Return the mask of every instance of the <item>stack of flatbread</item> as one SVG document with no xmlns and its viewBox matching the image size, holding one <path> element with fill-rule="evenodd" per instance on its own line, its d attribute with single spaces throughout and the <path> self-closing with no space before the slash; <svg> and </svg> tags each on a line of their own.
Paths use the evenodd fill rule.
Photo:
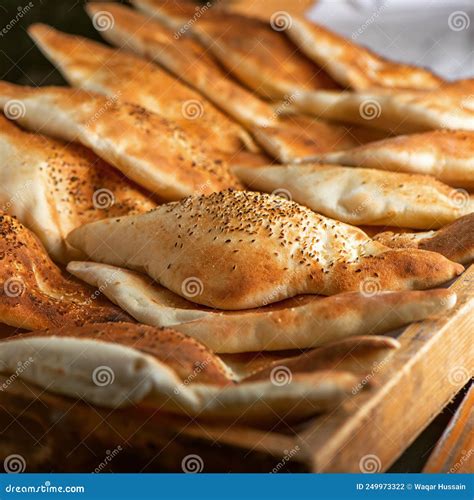
<svg viewBox="0 0 474 500">
<path fill-rule="evenodd" d="M 294 14 L 253 17 L 224 3 L 199 7 L 191 1 L 132 0 L 133 8 L 111 3 L 87 3 L 86 9 L 95 27 L 115 48 L 37 24 L 28 32 L 43 53 L 58 69 L 72 87 L 23 87 L 0 81 L 0 316 L 0 322 L 13 327 L 0 343 L 0 370 L 56 393 L 112 408 L 133 405 L 196 418 L 266 423 L 301 419 L 338 408 L 377 363 L 390 370 L 388 360 L 401 345 L 386 333 L 456 307 L 456 294 L 443 286 L 461 274 L 474 258 L 474 121 L 473 82 L 446 82 L 427 70 L 391 62 Z"/>
</svg>

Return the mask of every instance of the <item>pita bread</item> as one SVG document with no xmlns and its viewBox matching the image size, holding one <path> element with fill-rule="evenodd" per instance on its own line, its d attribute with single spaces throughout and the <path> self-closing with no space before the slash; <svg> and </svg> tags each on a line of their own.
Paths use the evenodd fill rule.
<svg viewBox="0 0 474 500">
<path fill-rule="evenodd" d="M 200 94 L 183 84 L 156 65 L 122 51 L 116 50 L 82 37 L 68 35 L 42 24 L 33 24 L 27 31 L 42 51 L 61 72 L 69 83 L 78 88 L 111 96 L 118 96 L 119 100 L 131 102 L 180 124 L 184 130 L 212 150 L 231 153 L 240 150 L 244 144 L 255 151 L 255 145 L 248 132 L 217 109 Z"/>
<path fill-rule="evenodd" d="M 388 131 L 394 135 L 406 134 L 429 131 L 438 129 L 457 130 L 474 130 L 474 94 L 469 94 L 465 86 L 452 85 L 431 91 L 399 91 L 391 93 L 387 91 L 373 90 L 358 93 L 354 92 L 319 91 L 307 92 L 302 91 L 294 95 L 291 105 L 300 111 L 321 118 L 363 125 Z"/>
<path fill-rule="evenodd" d="M 354 126 L 350 127 L 334 124 L 302 115 L 281 116 L 276 127 L 251 127 L 250 129 L 258 142 L 269 154 L 281 163 L 299 163 L 311 161 L 323 154 L 334 151 L 351 148 L 381 138 L 381 136 L 376 137 L 377 131 Z"/>
<path fill-rule="evenodd" d="M 0 342 L 0 370 L 8 374 L 17 370 L 17 360 L 33 359 L 18 376 L 22 379 L 48 389 L 49 391 L 83 399 L 99 406 L 113 408 L 136 405 L 154 408 L 195 418 L 241 419 L 245 421 L 279 421 L 283 419 L 301 419 L 315 413 L 332 409 L 339 405 L 358 381 L 358 377 L 343 371 L 322 371 L 309 374 L 296 374 L 288 384 L 275 384 L 268 380 L 231 385 L 222 372 L 216 358 L 204 348 L 183 340 L 178 333 L 167 331 L 163 332 L 149 327 L 130 325 L 105 325 L 84 326 L 80 329 L 40 331 L 28 336 L 21 336 Z M 190 370 L 189 362 L 199 349 L 203 351 L 199 358 L 200 362 L 184 380 L 182 375 Z M 210 382 L 205 376 L 197 377 L 198 372 L 217 377 L 220 383 Z M 123 334 L 127 336 L 118 343 L 110 342 Z"/>
<path fill-rule="evenodd" d="M 337 88 L 335 82 L 319 67 L 299 52 L 295 45 L 282 33 L 275 30 L 267 22 L 246 16 L 215 9 L 208 10 L 203 7 L 196 12 L 196 5 L 188 4 L 180 5 L 180 2 L 168 2 L 144 0 L 135 0 L 134 5 L 176 31 L 181 36 L 191 33 L 222 65 L 229 72 L 246 86 L 264 98 L 277 100 L 286 98 L 299 89 L 313 90 L 319 88 Z"/>
<path fill-rule="evenodd" d="M 474 205 L 465 192 L 465 200 L 458 200 L 464 193 L 455 190 L 428 176 L 376 170 L 328 165 L 307 164 L 303 165 L 274 166 L 249 168 L 243 167 L 234 167 L 235 174 L 250 188 L 268 192 L 278 192 L 315 211 L 349 224 L 364 225 L 386 225 L 424 229 L 439 228 L 465 214 L 472 212 Z"/>
<path fill-rule="evenodd" d="M 21 335 L 22 339 L 32 338 L 49 335 L 55 338 L 63 338 L 72 337 L 78 339 L 88 339 L 129 347 L 144 354 L 148 354 L 172 368 L 183 382 L 191 377 L 190 382 L 195 383 L 205 383 L 223 386 L 231 384 L 235 378 L 233 373 L 222 361 L 219 357 L 199 342 L 173 329 L 159 329 L 148 326 L 128 323 L 104 323 L 77 327 L 63 328 L 25 333 Z M 199 365 L 200 369 L 196 370 Z"/>
<path fill-rule="evenodd" d="M 6 115 L 16 119 L 24 128 L 69 141 L 76 141 L 91 149 L 100 157 L 119 169 L 129 178 L 164 199 L 177 199 L 194 192 L 210 192 L 239 184 L 222 159 L 211 160 L 195 141 L 178 125 L 131 103 L 123 102 L 97 94 L 90 94 L 84 91 L 60 87 L 47 87 L 35 88 L 18 86 L 0 81 L 0 105 Z M 11 113 L 18 110 L 17 116 Z"/>
<path fill-rule="evenodd" d="M 374 371 L 374 367 L 386 363 L 396 350 L 400 348 L 400 343 L 395 339 L 384 336 L 358 336 L 333 342 L 325 346 L 293 356 L 272 361 L 262 368 L 256 370 L 245 378 L 246 381 L 255 380 L 264 380 L 270 377 L 275 368 L 283 368 L 292 373 L 305 373 L 317 370 L 346 370 L 364 375 Z"/>
<path fill-rule="evenodd" d="M 99 292 L 74 280 L 64 277 L 59 268 L 53 264 L 37 237 L 15 219 L 7 215 L 0 215 L 0 257 L 2 264 L 0 268 L 0 323 L 27 330 L 61 326 L 70 326 L 109 321 L 134 321 L 129 316 L 100 296 Z"/>
<path fill-rule="evenodd" d="M 455 293 L 445 290 L 387 292 L 370 295 L 358 292 L 350 292 L 328 297 L 322 297 L 313 295 L 301 296 L 257 309 L 231 312 L 218 311 L 199 306 L 154 283 L 145 275 L 108 265 L 90 262 L 71 262 L 68 266 L 68 271 L 75 276 L 98 288 L 112 301 L 141 323 L 162 327 L 170 327 L 197 339 L 216 353 L 232 353 L 294 349 L 302 349 L 319 346 L 335 340 L 351 336 L 383 333 L 442 312 L 454 306 L 456 299 Z"/>
<path fill-rule="evenodd" d="M 251 131 L 258 142 L 267 152 L 279 161 L 298 162 L 311 160 L 316 155 L 332 150 L 333 145 L 344 147 L 352 147 L 366 141 L 351 140 L 351 132 L 337 126 L 316 122 L 307 118 L 278 119 L 290 107 L 293 96 L 285 103 L 280 104 L 274 109 L 267 103 L 262 101 L 228 78 L 219 66 L 210 58 L 200 44 L 187 37 L 181 36 L 175 37 L 176 33 L 123 6 L 107 3 L 94 3 L 88 3 L 86 8 L 91 16 L 107 13 L 113 17 L 114 22 L 110 29 L 100 32 L 105 39 L 113 44 L 152 59 L 207 97 L 213 103 Z M 353 137 L 358 138 L 359 134 L 355 132 Z"/>
<path fill-rule="evenodd" d="M 235 166 L 247 166 L 247 167 L 268 165 L 274 163 L 271 157 L 262 152 L 260 153 L 254 153 L 247 151 L 243 150 L 236 153 L 232 153 L 227 157 L 227 161 L 231 169 Z"/>
<path fill-rule="evenodd" d="M 468 188 L 474 188 L 474 132 L 452 131 L 435 131 L 391 138 L 357 147 L 353 149 L 325 154 L 319 157 L 318 162 L 363 167 L 402 172 L 428 174 L 452 186 Z"/>
<path fill-rule="evenodd" d="M 0 210 L 15 216 L 38 236 L 52 258 L 60 262 L 66 262 L 81 255 L 66 243 L 66 236 L 72 229 L 86 223 L 105 218 L 135 213 L 143 213 L 158 205 L 134 184 L 87 149 L 79 145 L 66 143 L 22 131 L 11 122 L 0 116 Z"/>
<path fill-rule="evenodd" d="M 391 250 L 373 241 L 358 229 L 318 215 L 304 207 L 274 195 L 229 190 L 208 196 L 192 197 L 162 206 L 146 214 L 90 223 L 74 230 L 68 237 L 68 243 L 84 252 L 94 261 L 145 272 L 156 281 L 172 291 L 194 302 L 222 309 L 246 309 L 260 306 L 301 294 L 318 294 L 331 295 L 345 291 L 357 290 L 366 279 L 376 277 L 381 289 L 395 290 L 429 288 L 453 278 L 463 270 L 462 266 L 452 263 L 438 254 L 420 251 Z"/>
<path fill-rule="evenodd" d="M 474 214 L 469 214 L 436 231 L 432 231 L 415 233 L 395 233 L 391 231 L 384 232 L 374 236 L 374 239 L 391 248 L 417 248 L 435 252 L 442 254 L 450 260 L 464 265 L 468 265 L 474 261 Z"/>
<path fill-rule="evenodd" d="M 86 9 L 91 17 L 106 12 L 114 18 L 114 25 L 100 33 L 106 40 L 112 44 L 153 60 L 186 83 L 200 92 L 218 107 L 245 126 L 250 125 L 269 126 L 276 121 L 271 107 L 238 85 L 230 81 L 222 69 L 199 43 L 187 37 L 176 37 L 174 33 L 159 23 L 151 20 L 129 8 L 113 3 L 94 2 L 86 4 Z"/>
<path fill-rule="evenodd" d="M 443 80 L 426 69 L 392 62 L 387 60 L 364 47 L 360 46 L 329 30 L 297 16 L 293 16 L 288 24 L 287 34 L 304 53 L 322 67 L 338 82 L 343 86 L 359 90 L 363 90 L 373 87 L 384 87 L 392 89 L 406 89 L 421 90 L 437 88 L 442 85 Z"/>
</svg>

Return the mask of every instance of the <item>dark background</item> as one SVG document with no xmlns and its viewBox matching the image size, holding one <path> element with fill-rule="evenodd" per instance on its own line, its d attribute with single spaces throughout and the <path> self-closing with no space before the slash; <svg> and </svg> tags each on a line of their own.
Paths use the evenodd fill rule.
<svg viewBox="0 0 474 500">
<path fill-rule="evenodd" d="M 0 79 L 27 85 L 53 85 L 66 84 L 61 76 L 39 51 L 30 39 L 26 31 L 29 25 L 36 22 L 42 22 L 53 26 L 71 34 L 79 34 L 95 40 L 101 40 L 100 35 L 94 30 L 91 20 L 85 12 L 83 7 L 86 1 L 82 0 L 32 0 L 33 6 L 28 11 L 6 34 L 0 35 Z M 0 0 L 0 30 L 10 23 L 17 16 L 19 11 L 29 4 L 29 0 Z M 128 3 L 123 0 L 117 3 Z"/>
</svg>

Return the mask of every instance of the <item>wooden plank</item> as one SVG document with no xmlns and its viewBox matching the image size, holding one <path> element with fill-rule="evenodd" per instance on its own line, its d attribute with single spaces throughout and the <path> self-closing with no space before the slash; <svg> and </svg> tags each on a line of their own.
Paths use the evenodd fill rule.
<svg viewBox="0 0 474 500">
<path fill-rule="evenodd" d="M 364 467 L 364 460 L 382 472 L 391 465 L 462 387 L 473 373 L 473 350 L 472 335 L 474 323 L 474 266 L 472 266 L 450 287 L 458 293 L 458 301 L 455 309 L 441 318 L 412 324 L 400 335 L 401 348 L 379 372 L 375 374 L 374 379 L 378 386 L 351 399 L 344 408 L 332 415 L 326 415 L 316 419 L 299 437 L 301 443 L 312 456 L 311 470 L 329 472 L 360 472 Z"/>
<path fill-rule="evenodd" d="M 449 425 L 443 434 L 427 462 L 424 468 L 423 472 L 428 473 L 474 473 L 474 386 L 471 386 L 463 401 L 457 410 Z"/>
</svg>

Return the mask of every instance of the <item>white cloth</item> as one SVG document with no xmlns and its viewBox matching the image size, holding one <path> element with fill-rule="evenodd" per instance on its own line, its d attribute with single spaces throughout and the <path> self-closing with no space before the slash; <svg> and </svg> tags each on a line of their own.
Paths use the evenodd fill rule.
<svg viewBox="0 0 474 500">
<path fill-rule="evenodd" d="M 428 67 L 444 78 L 453 79 L 474 77 L 474 0 L 320 0 L 308 13 L 309 18 L 393 60 Z"/>
</svg>

